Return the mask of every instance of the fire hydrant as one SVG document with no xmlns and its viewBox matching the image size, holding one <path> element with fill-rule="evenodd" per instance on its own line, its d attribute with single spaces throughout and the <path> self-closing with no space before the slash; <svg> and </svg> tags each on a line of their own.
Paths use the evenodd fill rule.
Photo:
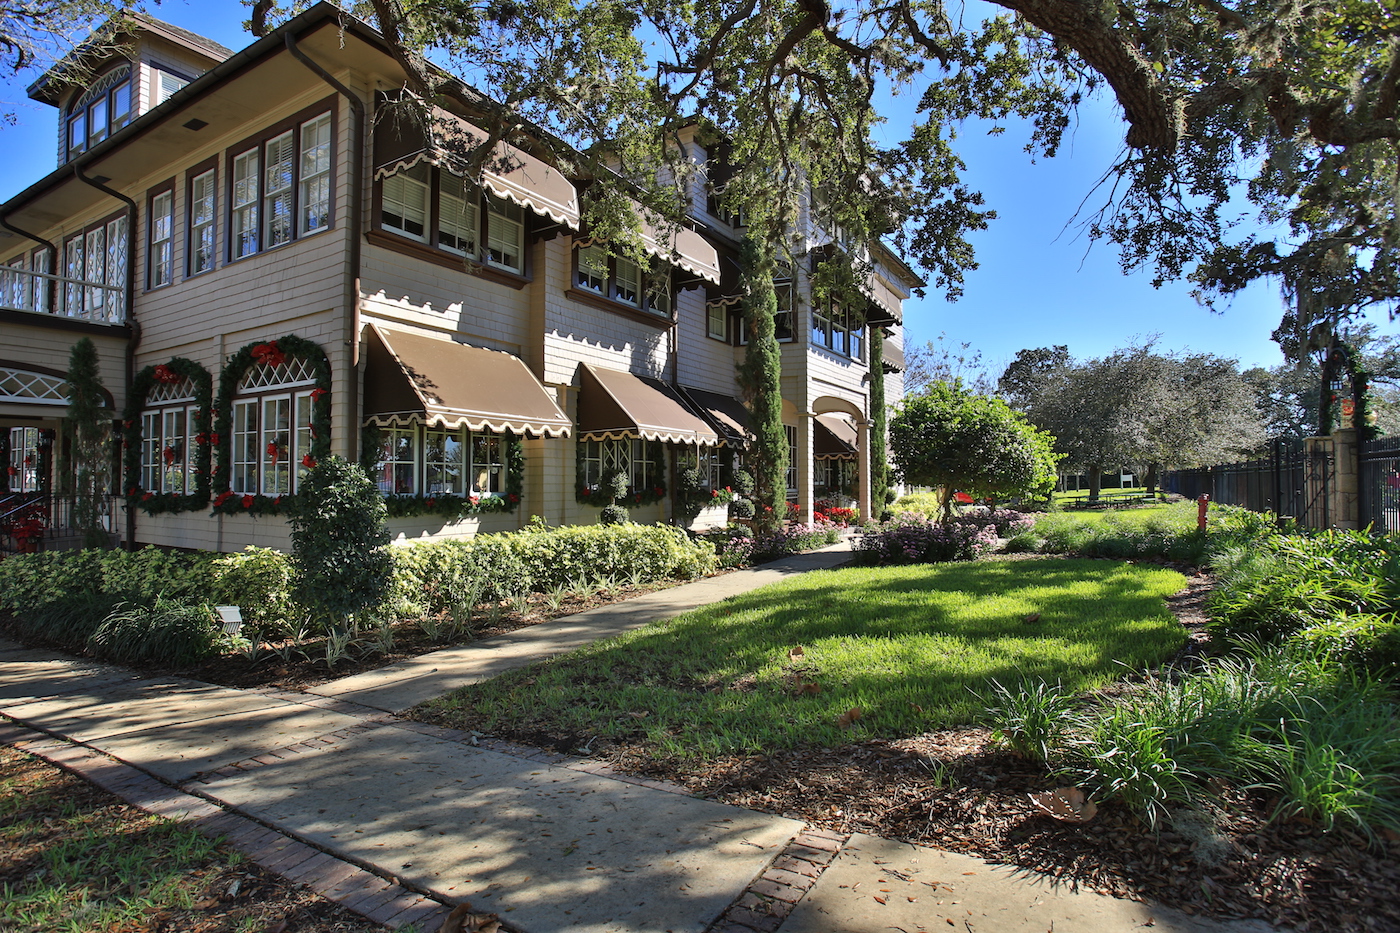
<svg viewBox="0 0 1400 933">
<path fill-rule="evenodd" d="M 1197 498 L 1198 510 L 1198 530 L 1204 532 L 1207 527 L 1207 517 L 1208 505 L 1210 497 L 1206 494 L 1202 494 Z"/>
</svg>

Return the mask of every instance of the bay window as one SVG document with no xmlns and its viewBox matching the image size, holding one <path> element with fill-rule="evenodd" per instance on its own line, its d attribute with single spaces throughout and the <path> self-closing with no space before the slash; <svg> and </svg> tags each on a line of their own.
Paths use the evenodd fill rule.
<svg viewBox="0 0 1400 933">
<path fill-rule="evenodd" d="M 812 341 L 814 345 L 821 346 L 858 361 L 863 358 L 864 326 L 863 314 L 844 307 L 840 302 L 833 299 L 825 306 L 814 308 L 812 318 Z"/>
<path fill-rule="evenodd" d="M 69 110 L 66 139 L 69 160 L 98 143 L 129 123 L 132 117 L 131 66 L 123 65 L 98 78 L 86 92 L 81 95 Z"/>
<path fill-rule="evenodd" d="M 482 498 L 506 495 L 507 470 L 506 453 L 506 436 L 489 431 L 474 432 L 465 428 L 455 429 L 411 425 L 382 429 L 375 472 L 380 492 L 386 495 L 456 496 Z"/>
</svg>

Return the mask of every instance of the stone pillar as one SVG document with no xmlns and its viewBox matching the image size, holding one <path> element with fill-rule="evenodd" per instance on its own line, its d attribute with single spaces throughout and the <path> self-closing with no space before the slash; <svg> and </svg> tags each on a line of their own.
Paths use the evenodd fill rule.
<svg viewBox="0 0 1400 933">
<path fill-rule="evenodd" d="M 868 421 L 860 420 L 856 422 L 857 434 L 857 496 L 859 512 L 862 520 L 868 520 L 873 514 L 871 510 L 872 482 L 870 430 L 871 426 Z"/>
<path fill-rule="evenodd" d="M 1358 435 L 1355 428 L 1340 428 L 1332 433 L 1333 473 L 1330 487 L 1331 495 L 1330 509 L 1332 526 L 1343 529 L 1358 529 L 1360 525 L 1360 489 Z"/>
</svg>

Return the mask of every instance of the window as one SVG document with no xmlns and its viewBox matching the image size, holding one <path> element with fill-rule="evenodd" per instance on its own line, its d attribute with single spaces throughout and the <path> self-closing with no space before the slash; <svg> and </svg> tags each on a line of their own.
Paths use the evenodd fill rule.
<svg viewBox="0 0 1400 933">
<path fill-rule="evenodd" d="M 158 105 L 164 102 L 189 83 L 189 79 L 183 77 L 171 71 L 166 70 L 160 67 L 153 67 L 153 87 L 154 105 Z"/>
<path fill-rule="evenodd" d="M 426 241 L 430 193 L 429 168 L 425 165 L 419 165 L 385 178 L 381 189 L 381 223 L 384 228 L 419 241 Z"/>
<path fill-rule="evenodd" d="M 707 336 L 719 340 L 728 340 L 728 330 L 727 328 L 729 313 L 727 307 L 717 302 L 706 305 L 707 321 Z"/>
<path fill-rule="evenodd" d="M 40 438 L 39 429 L 34 427 L 13 427 L 9 429 L 9 492 L 32 492 L 39 491 L 39 482 Z"/>
<path fill-rule="evenodd" d="M 857 360 L 863 359 L 864 325 L 862 316 L 857 312 L 844 308 L 841 303 L 833 299 L 826 308 L 814 308 L 812 320 L 812 343 Z"/>
<path fill-rule="evenodd" d="M 576 248 L 575 286 L 580 290 L 592 292 L 620 303 L 669 318 L 671 311 L 669 266 L 659 262 L 653 262 L 650 268 L 644 271 L 636 262 L 621 256 L 610 256 L 605 246 L 594 243 Z"/>
<path fill-rule="evenodd" d="M 53 252 L 47 249 L 37 250 L 32 254 L 30 268 L 36 274 L 33 279 L 33 310 L 42 313 L 48 313 L 50 309 L 51 280 L 39 277 L 53 272 Z M 124 260 L 120 268 L 113 271 L 120 277 L 118 284 L 125 279 L 126 270 Z M 123 255 L 125 252 L 125 238 L 123 233 L 121 238 Z"/>
<path fill-rule="evenodd" d="M 797 427 L 789 425 L 784 425 L 784 430 L 788 446 L 788 466 L 786 474 L 786 483 L 788 498 L 792 498 L 797 494 L 798 478 L 797 435 Z"/>
<path fill-rule="evenodd" d="M 142 413 L 141 488 L 151 492 L 183 494 L 193 489 L 193 448 L 195 387 L 190 379 L 167 384 L 156 383 L 147 395 L 146 408 Z"/>
<path fill-rule="evenodd" d="M 330 114 L 326 113 L 302 124 L 300 144 L 300 195 L 299 234 L 303 235 L 328 227 L 330 218 L 331 125 Z"/>
<path fill-rule="evenodd" d="M 464 497 L 502 496 L 506 494 L 506 470 L 505 436 L 491 432 L 473 432 L 465 430 L 414 426 L 386 428 L 382 432 L 376 471 L 380 491 L 386 495 L 454 495 Z"/>
<path fill-rule="evenodd" d="M 189 240 L 187 249 L 188 263 L 187 275 L 197 275 L 215 268 L 216 224 L 216 170 L 212 168 L 194 175 L 189 181 Z"/>
<path fill-rule="evenodd" d="M 662 449 L 659 443 L 634 438 L 627 439 L 581 442 L 580 455 L 583 461 L 584 484 L 595 489 L 601 482 L 604 475 L 616 469 L 620 469 L 627 473 L 630 487 L 634 490 L 650 489 L 659 486 L 664 467 Z"/>
<path fill-rule="evenodd" d="M 151 289 L 171 284 L 173 280 L 174 264 L 174 190 L 168 188 L 151 196 L 149 203 L 148 220 L 148 253 L 147 288 Z"/>
<path fill-rule="evenodd" d="M 118 323 L 125 317 L 124 298 L 128 269 L 127 216 L 123 214 L 92 225 L 83 232 L 73 234 L 64 240 L 62 274 L 65 279 L 58 294 L 63 315 L 105 323 Z M 42 265 L 47 267 L 49 261 L 45 252 Z"/>
<path fill-rule="evenodd" d="M 129 66 L 122 66 L 99 78 L 70 108 L 68 119 L 67 147 L 69 159 L 102 141 L 131 121 L 131 72 Z"/>
<path fill-rule="evenodd" d="M 449 171 L 420 163 L 385 177 L 380 184 L 380 227 L 384 230 L 493 267 L 520 274 L 525 272 L 525 251 L 526 214 L 520 205 L 491 195 Z"/>
<path fill-rule="evenodd" d="M 779 271 L 774 280 L 774 288 L 777 308 L 775 314 L 775 338 L 781 342 L 789 342 L 795 338 L 794 313 L 794 287 L 790 269 L 784 265 L 779 265 Z"/>
<path fill-rule="evenodd" d="M 270 132 L 267 136 L 230 149 L 229 212 L 229 260 L 238 260 L 328 228 L 332 222 L 333 184 L 332 148 L 333 126 L 331 112 L 322 112 L 305 119 L 303 114 Z"/>
<path fill-rule="evenodd" d="M 724 461 L 729 452 L 716 447 L 700 447 L 697 456 L 697 467 L 706 477 L 706 485 L 712 489 L 720 489 L 723 485 L 723 471 Z"/>
<path fill-rule="evenodd" d="M 232 457 L 230 474 L 231 490 L 238 494 L 259 494 L 272 497 L 294 493 L 306 467 L 302 461 L 310 454 L 312 442 L 311 428 L 314 376 L 309 364 L 299 359 L 290 358 L 276 366 L 261 364 L 250 368 L 241 381 L 233 405 Z"/>
</svg>

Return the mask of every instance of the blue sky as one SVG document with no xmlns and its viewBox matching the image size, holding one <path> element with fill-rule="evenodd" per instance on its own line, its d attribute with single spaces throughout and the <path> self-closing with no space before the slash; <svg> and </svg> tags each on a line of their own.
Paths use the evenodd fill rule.
<svg viewBox="0 0 1400 933">
<path fill-rule="evenodd" d="M 1237 297 L 1221 315 L 1198 306 L 1183 283 L 1170 283 L 1154 290 L 1150 271 L 1124 275 L 1115 249 L 1106 244 L 1089 244 L 1072 219 L 1122 147 L 1123 127 L 1111 98 L 1086 104 L 1056 158 L 1032 163 L 1015 131 L 994 138 L 975 126 L 962 128 L 960 142 L 971 186 L 982 191 L 999 216 L 987 230 L 971 236 L 981 268 L 966 274 L 966 296 L 951 304 L 935 293 L 906 303 L 906 344 L 921 344 L 945 332 L 952 344 L 967 342 L 981 354 L 995 376 L 1020 348 L 1067 344 L 1075 357 L 1095 357 L 1158 333 L 1162 349 L 1207 352 L 1239 359 L 1244 366 L 1279 364 L 1283 357 L 1269 337 L 1283 311 L 1277 287 L 1258 284 Z M 0 85 L 0 100 L 17 113 L 18 125 L 0 127 L 0 199 L 8 199 L 55 167 L 56 110 L 27 100 L 23 90 L 36 76 L 27 72 Z M 247 9 L 233 0 L 193 2 L 167 0 L 153 11 L 158 17 L 238 50 L 252 40 L 240 27 Z M 900 97 L 880 108 L 890 119 L 886 132 L 893 135 L 907 126 L 912 97 Z M 1378 319 L 1382 333 L 1397 333 L 1395 322 Z"/>
</svg>

